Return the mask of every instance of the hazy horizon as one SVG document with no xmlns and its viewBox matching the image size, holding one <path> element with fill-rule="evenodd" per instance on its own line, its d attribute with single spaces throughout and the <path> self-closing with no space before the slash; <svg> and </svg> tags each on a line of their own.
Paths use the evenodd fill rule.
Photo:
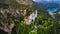
<svg viewBox="0 0 60 34">
<path fill-rule="evenodd" d="M 49 3 L 56 3 L 60 5 L 60 0 L 32 0 L 35 2 L 46 4 Z"/>
</svg>

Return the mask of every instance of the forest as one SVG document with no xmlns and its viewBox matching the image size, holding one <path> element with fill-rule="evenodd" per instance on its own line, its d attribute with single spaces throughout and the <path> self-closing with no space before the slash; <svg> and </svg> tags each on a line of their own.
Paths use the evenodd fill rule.
<svg viewBox="0 0 60 34">
<path fill-rule="evenodd" d="M 40 9 L 40 8 L 35 6 L 31 8 L 27 6 L 19 4 L 15 2 L 11 3 L 13 2 L 8 3 L 10 4 L 0 3 L 0 34 L 60 34 L 60 15 L 59 17 L 60 14 L 57 13 L 55 16 L 57 18 L 54 19 L 50 16 L 46 10 Z M 36 9 L 37 11 L 37 17 L 36 17 L 34 22 L 33 20 L 31 24 L 26 24 L 25 20 L 24 19 L 28 18 L 30 14 L 32 14 Z M 35 25 L 37 28 L 35 30 Z M 25 13 L 25 11 L 26 11 L 26 12 Z"/>
</svg>

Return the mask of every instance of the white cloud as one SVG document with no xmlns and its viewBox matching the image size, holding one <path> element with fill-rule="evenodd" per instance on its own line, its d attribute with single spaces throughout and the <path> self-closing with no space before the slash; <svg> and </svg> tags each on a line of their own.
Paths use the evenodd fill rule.
<svg viewBox="0 0 60 34">
<path fill-rule="evenodd" d="M 35 1 L 37 0 L 32 0 Z"/>
<path fill-rule="evenodd" d="M 35 2 L 39 2 L 43 0 L 41 0 L 32 0 Z"/>
<path fill-rule="evenodd" d="M 54 1 L 52 2 L 60 1 L 60 0 L 32 0 L 36 2 L 45 1 L 49 1 L 47 2 Z"/>
</svg>

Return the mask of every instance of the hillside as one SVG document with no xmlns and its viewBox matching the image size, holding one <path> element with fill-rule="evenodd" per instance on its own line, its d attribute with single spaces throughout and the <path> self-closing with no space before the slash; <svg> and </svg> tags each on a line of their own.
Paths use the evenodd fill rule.
<svg viewBox="0 0 60 34">
<path fill-rule="evenodd" d="M 56 17 L 54 20 L 52 17 L 49 15 L 49 13 L 47 12 L 47 10 L 45 10 L 46 7 L 42 3 L 35 3 L 35 2 L 33 2 L 32 0 L 0 0 L 0 34 L 60 34 L 60 14 L 57 13 L 57 14 L 55 15 Z M 31 24 L 27 24 L 27 23 L 30 23 L 28 22 L 30 20 L 28 19 L 31 16 L 32 13 L 34 13 L 35 14 L 35 10 L 37 10 L 37 17 L 34 19 L 35 21 L 32 20 L 32 22 L 30 22 Z M 28 19 L 26 24 L 26 22 L 25 19 Z M 35 15 L 33 16 L 34 17 Z M 57 6 L 57 5 L 56 5 Z M 59 10 L 58 10 L 59 11 Z M 32 19 L 33 19 L 33 18 Z M 30 19 L 31 20 L 31 19 Z"/>
<path fill-rule="evenodd" d="M 33 3 L 33 1 L 31 0 L 16 0 L 16 2 L 19 2 L 17 3 L 27 5 L 31 7 L 32 7 Z"/>
<path fill-rule="evenodd" d="M 14 4 L 12 5 L 16 5 L 20 4 L 25 5 L 31 7 L 32 7 L 33 3 L 32 0 L 0 0 L 0 3 L 3 3 L 11 5 Z"/>
</svg>

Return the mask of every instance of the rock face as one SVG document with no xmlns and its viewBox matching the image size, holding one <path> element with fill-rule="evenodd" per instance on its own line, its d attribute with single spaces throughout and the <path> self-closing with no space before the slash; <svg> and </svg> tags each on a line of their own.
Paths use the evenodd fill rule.
<svg viewBox="0 0 60 34">
<path fill-rule="evenodd" d="M 30 7 L 32 7 L 33 3 L 33 1 L 31 0 L 16 0 L 19 4 L 28 5 Z"/>
<path fill-rule="evenodd" d="M 32 7 L 33 3 L 33 0 L 0 0 L 1 3 L 8 3 L 6 4 L 17 2 L 19 4 L 28 5 L 26 6 Z"/>
<path fill-rule="evenodd" d="M 9 33 L 7 34 L 11 34 L 12 30 L 16 24 L 14 23 L 17 22 L 15 23 L 20 22 L 22 13 L 24 17 L 25 13 L 26 15 L 26 10 L 22 10 L 12 9 L 0 9 L 0 19 L 1 17 L 0 22 L 0 30 L 4 30 L 2 31 Z M 7 20 L 6 21 L 6 19 L 7 19 Z"/>
</svg>

